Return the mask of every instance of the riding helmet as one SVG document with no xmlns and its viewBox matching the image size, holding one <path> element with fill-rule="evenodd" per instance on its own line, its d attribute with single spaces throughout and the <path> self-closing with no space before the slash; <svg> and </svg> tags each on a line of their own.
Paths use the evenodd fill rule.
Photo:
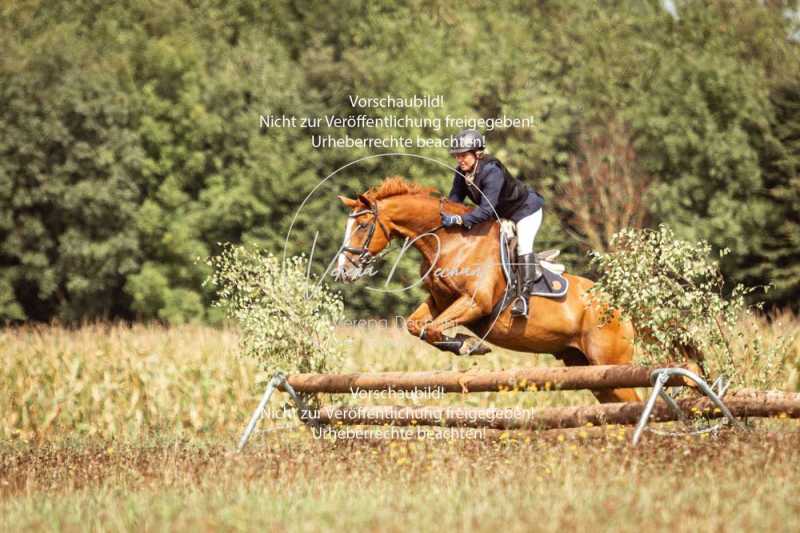
<svg viewBox="0 0 800 533">
<path fill-rule="evenodd" d="M 452 138 L 449 150 L 449 154 L 465 153 L 463 152 L 483 150 L 485 147 L 485 143 L 483 135 L 478 130 L 472 129 L 464 129 Z"/>
</svg>

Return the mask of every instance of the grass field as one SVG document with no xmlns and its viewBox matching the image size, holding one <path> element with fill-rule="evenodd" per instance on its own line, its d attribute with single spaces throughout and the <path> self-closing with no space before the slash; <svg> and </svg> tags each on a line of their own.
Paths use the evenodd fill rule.
<svg viewBox="0 0 800 533">
<path fill-rule="evenodd" d="M 506 530 L 681 530 L 800 529 L 800 434 L 794 421 L 769 421 L 750 434 L 670 439 L 649 436 L 638 449 L 630 450 L 624 436 L 614 430 L 598 440 L 579 432 L 567 436 L 502 434 L 500 438 L 408 441 L 317 441 L 302 427 L 275 433 L 268 430 L 291 421 L 275 417 L 265 422 L 244 454 L 233 453 L 237 438 L 259 398 L 266 375 L 250 361 L 237 358 L 237 332 L 194 326 L 179 327 L 91 325 L 72 331 L 57 326 L 0 330 L 0 529 L 7 530 L 53 529 L 66 530 L 260 529 L 313 531 L 345 528 L 396 531 L 409 529 Z M 415 370 L 477 367 L 487 369 L 559 364 L 550 357 L 501 351 L 481 358 L 459 359 L 434 351 L 398 329 L 353 329 L 340 332 L 350 340 L 343 370 Z M 590 392 L 453 394 L 435 403 L 487 406 L 526 406 L 594 403 Z M 800 331 L 800 320 L 787 316 L 757 327 L 764 341 Z M 796 388 L 796 363 L 790 363 L 782 388 Z M 790 360 L 800 358 L 800 341 L 794 340 Z M 280 413 L 281 398 L 274 399 L 269 412 Z"/>
<path fill-rule="evenodd" d="M 164 530 L 258 529 L 303 531 L 334 530 L 464 530 L 543 531 L 568 530 L 636 531 L 656 528 L 673 531 L 722 530 L 797 531 L 800 526 L 800 502 L 795 491 L 800 482 L 800 437 L 797 432 L 709 440 L 700 438 L 649 442 L 633 451 L 616 439 L 571 442 L 441 442 L 317 443 L 292 433 L 290 440 L 252 447 L 243 455 L 232 454 L 227 443 L 199 445 L 186 441 L 151 443 L 83 442 L 72 447 L 48 445 L 3 449 L 1 466 L 0 526 L 7 530 L 31 529 Z"/>
</svg>

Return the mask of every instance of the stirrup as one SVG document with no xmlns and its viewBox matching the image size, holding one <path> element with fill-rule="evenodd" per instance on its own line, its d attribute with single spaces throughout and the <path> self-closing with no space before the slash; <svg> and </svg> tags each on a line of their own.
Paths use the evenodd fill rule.
<svg viewBox="0 0 800 533">
<path fill-rule="evenodd" d="M 512 317 L 528 317 L 529 307 L 528 303 L 528 299 L 526 295 L 518 295 L 512 304 L 512 309 L 511 313 Z M 522 310 L 517 310 L 517 303 L 521 301 L 522 303 Z"/>
</svg>

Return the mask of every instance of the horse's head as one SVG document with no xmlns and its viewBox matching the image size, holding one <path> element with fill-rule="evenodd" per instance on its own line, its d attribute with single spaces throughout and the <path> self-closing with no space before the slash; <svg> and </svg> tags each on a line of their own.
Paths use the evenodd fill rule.
<svg viewBox="0 0 800 533">
<path fill-rule="evenodd" d="M 334 271 L 334 278 L 345 282 L 355 280 L 367 273 L 369 264 L 376 259 L 387 246 L 391 239 L 390 229 L 385 220 L 381 219 L 377 200 L 373 200 L 364 195 L 360 195 L 356 200 L 341 196 L 337 196 L 351 211 L 348 216 L 343 243 L 337 261 L 337 267 Z"/>
</svg>

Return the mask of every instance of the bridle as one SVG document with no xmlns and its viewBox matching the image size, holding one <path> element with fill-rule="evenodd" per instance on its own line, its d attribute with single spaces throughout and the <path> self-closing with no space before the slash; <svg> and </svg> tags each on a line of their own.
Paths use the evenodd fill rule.
<svg viewBox="0 0 800 533">
<path fill-rule="evenodd" d="M 348 218 L 355 219 L 360 216 L 368 213 L 373 215 L 373 219 L 370 223 L 366 239 L 361 247 L 343 246 L 342 251 L 354 254 L 358 254 L 359 265 L 346 253 L 345 258 L 355 267 L 363 267 L 387 254 L 390 251 L 388 246 L 376 255 L 372 255 L 368 249 L 378 224 L 380 226 L 388 242 L 391 242 L 391 233 L 380 219 L 378 215 L 378 206 L 377 202 L 370 202 L 369 207 L 349 214 Z M 441 224 L 425 233 L 434 233 L 445 226 Z M 440 197 L 440 215 L 443 210 L 444 197 Z"/>
<path fill-rule="evenodd" d="M 391 241 L 391 237 L 390 232 L 381 220 L 379 219 L 377 202 L 370 204 L 368 208 L 354 212 L 348 215 L 348 218 L 355 219 L 360 216 L 368 213 L 373 215 L 372 223 L 370 223 L 366 239 L 361 247 L 344 246 L 343 251 L 358 255 L 358 259 L 361 265 L 366 265 L 388 253 L 388 247 L 377 254 L 373 256 L 369 250 L 370 244 L 376 230 L 377 225 L 380 225 L 382 231 L 383 231 L 387 241 Z M 348 255 L 344 255 L 355 267 L 360 266 Z"/>
</svg>

